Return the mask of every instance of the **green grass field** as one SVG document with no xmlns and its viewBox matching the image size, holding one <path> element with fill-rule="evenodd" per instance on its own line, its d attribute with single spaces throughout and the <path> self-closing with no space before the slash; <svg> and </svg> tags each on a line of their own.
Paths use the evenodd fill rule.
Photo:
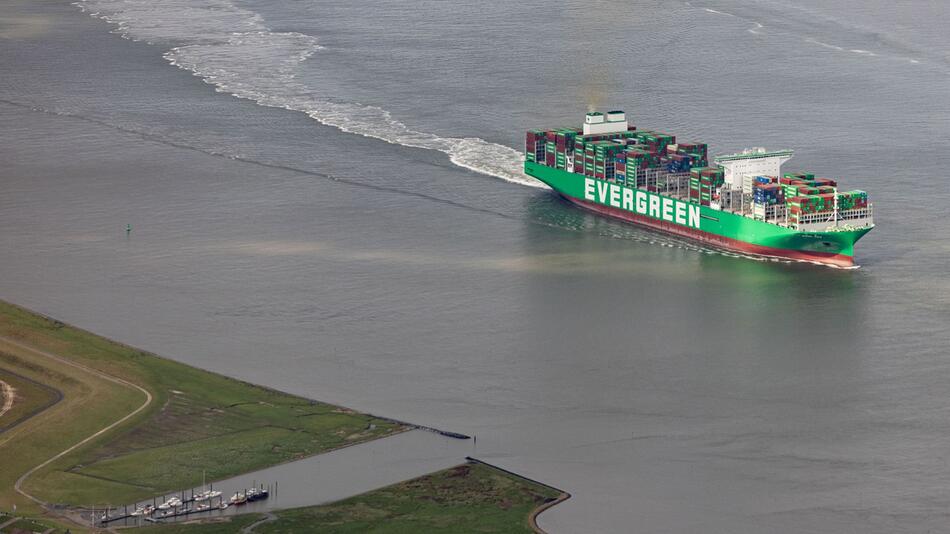
<svg viewBox="0 0 950 534">
<path fill-rule="evenodd" d="M 58 392 L 41 384 L 9 372 L 0 367 L 0 379 L 15 389 L 14 403 L 11 409 L 0 417 L 0 433 L 26 418 L 50 406 L 58 400 Z M 4 399 L 0 399 L 1 405 Z"/>
<path fill-rule="evenodd" d="M 48 502 L 79 506 L 117 505 L 200 484 L 203 470 L 211 481 L 402 431 L 403 425 L 249 384 L 164 359 L 37 315 L 0 301 L 0 378 L 17 388 L 17 413 L 28 414 L 47 406 L 16 426 L 0 431 L 0 511 L 18 505 L 18 514 L 37 518 L 39 526 L 69 527 L 76 534 L 87 531 L 52 515 L 12 490 L 19 475 L 141 407 L 147 396 L 131 386 L 107 380 L 89 369 L 74 368 L 74 362 L 143 387 L 154 397 L 148 407 L 120 426 L 34 473 L 23 486 L 28 492 Z M 530 532 L 529 515 L 541 505 L 557 497 L 559 492 L 481 464 L 470 463 L 327 505 L 276 512 L 278 520 L 257 525 L 255 533 L 301 533 Z M 174 534 L 234 533 L 264 516 L 249 514 L 215 522 L 144 527 L 141 531 Z M 60 402 L 48 405 L 55 391 L 63 393 Z M 31 520 L 21 519 L 12 526 L 27 526 Z"/>
<path fill-rule="evenodd" d="M 215 480 L 402 431 L 403 425 L 249 384 L 152 355 L 0 302 L 0 367 L 63 392 L 63 400 L 0 435 L 0 509 L 8 510 L 15 502 L 26 513 L 41 513 L 40 508 L 13 491 L 13 483 L 22 473 L 136 409 L 146 400 L 143 393 L 123 384 L 116 384 L 3 340 L 13 340 L 132 382 L 148 390 L 155 399 L 148 408 L 121 426 L 35 473 L 24 483 L 24 490 L 49 502 L 81 506 L 127 503 L 165 492 L 200 485 L 204 470 L 208 480 Z"/>
<path fill-rule="evenodd" d="M 327 505 L 286 510 L 274 512 L 278 520 L 260 524 L 254 529 L 254 533 L 273 534 L 347 534 L 351 533 L 398 534 L 433 533 L 530 533 L 529 515 L 538 507 L 558 497 L 560 492 L 528 481 L 482 464 L 472 463 L 441 471 Z M 209 534 L 221 532 L 237 532 L 236 527 L 226 531 L 222 525 L 195 524 L 147 527 L 139 530 L 145 534 Z M 255 514 L 246 524 L 255 522 L 260 516 Z"/>
<path fill-rule="evenodd" d="M 50 528 L 54 528 L 53 534 L 62 534 L 64 531 L 53 522 L 45 520 L 24 519 L 20 519 L 5 527 L 0 529 L 0 533 L 4 534 L 16 532 L 45 532 Z M 0 513 L 0 525 L 5 523 L 12 517 Z"/>
<path fill-rule="evenodd" d="M 263 518 L 263 514 L 252 513 L 243 515 L 231 516 L 217 520 L 199 523 L 191 523 L 156 526 L 150 526 L 134 529 L 134 534 L 233 534 Z"/>
</svg>

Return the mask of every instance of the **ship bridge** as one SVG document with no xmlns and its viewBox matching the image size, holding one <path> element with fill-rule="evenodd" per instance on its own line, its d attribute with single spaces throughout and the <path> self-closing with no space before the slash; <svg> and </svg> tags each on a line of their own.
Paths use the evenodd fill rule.
<svg viewBox="0 0 950 534">
<path fill-rule="evenodd" d="M 753 181 L 756 176 L 781 176 L 781 166 L 793 156 L 793 150 L 768 151 L 764 148 L 752 148 L 736 154 L 716 156 L 714 160 L 716 164 L 723 167 L 725 184 L 729 185 L 730 189 L 737 190 L 741 189 L 745 194 L 751 194 L 753 189 Z"/>
</svg>

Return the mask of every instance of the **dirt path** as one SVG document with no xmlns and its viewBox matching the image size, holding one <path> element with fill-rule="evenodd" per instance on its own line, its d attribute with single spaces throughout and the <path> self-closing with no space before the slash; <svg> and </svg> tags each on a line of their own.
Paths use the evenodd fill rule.
<svg viewBox="0 0 950 534">
<path fill-rule="evenodd" d="M 0 380 L 0 390 L 2 393 L 3 404 L 0 408 L 0 417 L 12 409 L 16 392 L 16 389 L 11 386 L 6 382 Z"/>
<path fill-rule="evenodd" d="M 279 518 L 271 512 L 266 512 L 263 518 L 241 529 L 241 534 L 248 534 L 253 533 L 255 528 L 265 523 L 275 521 Z"/>
<path fill-rule="evenodd" d="M 6 337 L 0 336 L 0 342 L 4 343 L 75 368 L 104 380 L 132 388 L 139 391 L 146 397 L 143 404 L 128 414 L 55 455 L 27 471 L 15 481 L 14 490 L 34 502 L 48 509 L 48 503 L 28 493 L 21 488 L 22 484 L 34 473 L 121 424 L 147 408 L 154 401 L 151 393 L 139 386 L 120 378 L 112 376 L 97 370 L 56 355 L 38 349 Z"/>
</svg>

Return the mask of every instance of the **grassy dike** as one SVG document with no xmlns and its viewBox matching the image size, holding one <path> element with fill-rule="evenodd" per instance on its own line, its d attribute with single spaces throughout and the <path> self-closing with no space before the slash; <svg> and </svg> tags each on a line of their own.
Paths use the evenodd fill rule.
<svg viewBox="0 0 950 534">
<path fill-rule="evenodd" d="M 231 379 L 134 349 L 0 301 L 0 368 L 6 377 L 22 386 L 24 408 L 42 408 L 39 412 L 0 432 L 0 510 L 9 511 L 15 503 L 19 514 L 41 515 L 41 507 L 14 491 L 14 482 L 26 472 L 131 413 L 148 401 L 145 394 L 133 386 L 144 388 L 153 399 L 133 417 L 30 475 L 21 486 L 24 491 L 48 503 L 82 506 L 125 503 L 201 483 L 203 469 L 211 481 L 392 434 L 406 428 L 400 424 Z M 63 397 L 50 405 L 52 397 Z"/>
<path fill-rule="evenodd" d="M 270 534 L 353 534 L 371 532 L 376 534 L 453 533 L 533 533 L 530 521 L 531 514 L 541 506 L 559 497 L 560 492 L 479 463 L 469 463 L 329 504 L 274 512 L 275 520 L 258 523 L 253 533 Z M 144 534 L 213 534 L 234 532 L 263 518 L 257 513 L 229 523 L 189 524 L 148 527 L 138 530 Z"/>
</svg>

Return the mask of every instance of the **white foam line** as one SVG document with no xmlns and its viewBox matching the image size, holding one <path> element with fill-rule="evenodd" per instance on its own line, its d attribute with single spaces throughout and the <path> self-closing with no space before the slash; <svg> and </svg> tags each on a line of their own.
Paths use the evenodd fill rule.
<svg viewBox="0 0 950 534">
<path fill-rule="evenodd" d="M 521 185 L 542 188 L 548 187 L 523 173 L 523 156 L 519 151 L 475 137 L 458 138 L 443 137 L 413 129 L 392 117 L 388 111 L 375 106 L 332 101 L 296 79 L 301 65 L 322 48 L 315 37 L 295 32 L 275 32 L 266 27 L 258 14 L 235 5 L 229 0 L 81 0 L 75 4 L 87 13 L 112 23 L 123 37 L 153 43 L 177 43 L 164 56 L 169 63 L 192 73 L 221 92 L 266 106 L 302 112 L 321 123 L 347 132 L 381 140 L 393 144 L 438 151 L 446 154 L 454 165 Z"/>
<path fill-rule="evenodd" d="M 844 51 L 859 55 L 870 57 L 880 57 L 879 54 L 867 50 L 859 49 L 848 49 L 838 46 L 822 42 L 812 38 L 808 38 L 804 41 L 837 51 Z M 903 59 L 913 64 L 918 64 L 922 61 L 913 58 L 901 57 L 896 57 L 893 59 Z"/>
<path fill-rule="evenodd" d="M 809 38 L 805 41 L 811 43 L 827 48 L 838 51 L 844 51 L 844 48 L 819 41 L 812 38 Z"/>
<path fill-rule="evenodd" d="M 722 15 L 735 18 L 743 18 L 731 13 L 720 11 L 714 9 L 708 8 L 703 8 L 706 12 L 714 14 Z M 755 26 L 756 27 L 747 29 L 746 31 L 752 34 L 759 35 L 762 33 L 758 30 L 761 30 L 764 26 L 760 23 L 752 21 Z M 686 5 L 692 8 L 692 4 L 687 2 Z"/>
<path fill-rule="evenodd" d="M 547 186 L 521 172 L 523 156 L 515 149 L 476 138 L 447 138 L 411 129 L 382 108 L 354 103 L 334 102 L 322 97 L 296 79 L 300 65 L 322 48 L 314 37 L 296 32 L 274 32 L 265 27 L 259 15 L 235 6 L 227 0 L 82 0 L 76 4 L 86 12 L 116 25 L 116 31 L 126 38 L 151 42 L 183 42 L 163 55 L 169 63 L 194 74 L 220 92 L 268 106 L 302 112 L 319 122 L 346 132 L 382 140 L 389 143 L 444 152 L 455 165 L 522 185 L 543 188 Z M 761 256 L 735 254 L 650 234 L 635 239 L 709 253 L 763 260 Z M 711 12 L 736 17 L 732 14 L 706 9 Z M 207 9 L 200 8 L 203 1 Z M 167 11 L 153 12 L 163 8 Z"/>
</svg>

